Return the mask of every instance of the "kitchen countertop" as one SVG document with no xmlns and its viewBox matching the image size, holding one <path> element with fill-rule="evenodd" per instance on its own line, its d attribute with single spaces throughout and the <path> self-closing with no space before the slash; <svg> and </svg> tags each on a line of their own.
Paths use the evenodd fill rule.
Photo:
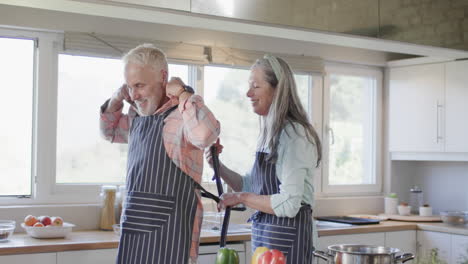
<svg viewBox="0 0 468 264">
<path fill-rule="evenodd" d="M 10 240 L 6 242 L 0 243 L 0 255 L 35 253 L 56 252 L 74 250 L 83 250 L 104 249 L 117 248 L 118 244 L 118 237 L 111 231 L 105 231 L 92 230 L 88 231 L 73 231 L 67 238 L 55 239 L 38 239 L 32 238 L 23 233 L 14 234 Z M 410 230 L 421 230 L 439 232 L 462 235 L 468 235 L 468 226 L 457 227 L 447 225 L 443 223 L 429 223 L 411 222 L 389 221 L 383 221 L 379 224 L 375 225 L 318 228 L 318 232 L 319 236 L 327 236 L 366 233 L 379 232 L 388 232 Z M 201 244 L 218 243 L 219 239 L 219 233 L 211 232 L 201 232 Z M 250 233 L 228 234 L 228 242 L 238 242 L 250 240 Z"/>
</svg>

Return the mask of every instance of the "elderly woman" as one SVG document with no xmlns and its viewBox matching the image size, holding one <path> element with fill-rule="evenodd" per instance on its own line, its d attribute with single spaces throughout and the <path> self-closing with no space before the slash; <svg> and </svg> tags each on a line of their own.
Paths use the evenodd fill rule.
<svg viewBox="0 0 468 264">
<path fill-rule="evenodd" d="M 224 164 L 220 163 L 220 175 L 235 192 L 223 194 L 221 206 L 234 206 L 241 203 L 258 211 L 252 215 L 252 251 L 261 246 L 281 250 L 287 258 L 287 263 L 293 264 L 304 263 L 312 263 L 313 237 L 312 209 L 313 201 L 313 179 L 315 168 L 319 165 L 321 158 L 321 143 L 315 130 L 308 120 L 306 112 L 300 103 L 293 74 L 289 66 L 283 59 L 266 54 L 265 57 L 256 61 L 252 67 L 247 95 L 251 101 L 254 112 L 261 117 L 261 132 L 258 139 L 255 163 L 249 175 L 241 176 L 228 168 Z M 212 162 L 211 155 L 206 151 L 208 163 Z"/>
</svg>

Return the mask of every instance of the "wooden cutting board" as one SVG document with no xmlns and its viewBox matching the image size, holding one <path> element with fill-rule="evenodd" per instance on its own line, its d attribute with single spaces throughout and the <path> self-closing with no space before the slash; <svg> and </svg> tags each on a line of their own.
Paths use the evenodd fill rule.
<svg viewBox="0 0 468 264">
<path fill-rule="evenodd" d="M 410 215 L 406 216 L 400 215 L 394 215 L 380 214 L 380 216 L 383 216 L 388 217 L 389 220 L 405 221 L 424 222 L 442 222 L 441 217 L 438 215 L 428 216 Z"/>
</svg>

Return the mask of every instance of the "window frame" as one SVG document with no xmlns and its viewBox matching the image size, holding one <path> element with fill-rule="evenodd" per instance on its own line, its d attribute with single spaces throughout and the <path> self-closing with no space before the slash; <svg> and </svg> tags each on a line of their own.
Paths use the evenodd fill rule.
<svg viewBox="0 0 468 264">
<path fill-rule="evenodd" d="M 328 63 L 325 67 L 327 73 L 324 78 L 323 109 L 323 122 L 322 133 L 323 153 L 322 176 L 321 191 L 318 195 L 323 197 L 350 196 L 381 195 L 383 186 L 382 160 L 383 122 L 383 69 L 375 67 L 369 67 L 357 65 L 340 65 L 333 63 Z M 327 130 L 329 126 L 330 100 L 330 74 L 338 74 L 361 77 L 371 77 L 376 79 L 376 86 L 373 116 L 374 124 L 373 129 L 374 145 L 372 150 L 373 154 L 373 158 L 372 172 L 375 177 L 375 184 L 333 185 L 329 185 L 329 173 L 328 169 L 329 161 L 329 144 L 331 137 Z"/>
<path fill-rule="evenodd" d="M 32 195 L 27 197 L 11 196 L 0 197 L 0 205 L 69 204 L 83 203 L 88 204 L 95 204 L 99 202 L 99 191 L 102 184 L 56 184 L 56 177 L 58 89 L 58 64 L 59 54 L 68 54 L 63 51 L 64 36 L 63 32 L 45 31 L 21 30 L 14 28 L 6 28 L 0 27 L 0 35 L 9 38 L 27 38 L 36 40 L 36 48 L 34 65 L 33 124 L 31 155 L 31 161 Z M 325 130 L 328 123 L 329 99 L 329 83 L 328 76 L 317 72 L 295 71 L 294 74 L 305 74 L 309 76 L 309 91 L 308 96 L 309 106 L 307 110 L 313 124 L 322 140 L 323 150 L 323 163 L 317 170 L 314 180 L 317 196 L 347 196 L 373 194 L 380 194 L 382 190 L 382 101 L 382 70 L 376 67 L 350 66 L 344 66 L 340 64 L 326 64 L 326 72 L 360 76 L 367 75 L 376 77 L 377 81 L 375 123 L 376 146 L 375 151 L 375 166 L 376 184 L 370 188 L 352 185 L 336 189 L 327 186 L 328 146 L 329 138 Z M 188 84 L 192 86 L 200 96 L 204 97 L 204 66 L 211 66 L 247 69 L 243 66 L 220 64 L 198 64 L 188 64 Z M 89 56 L 99 58 L 110 58 L 107 56 L 76 54 L 82 56 Z M 204 183 L 209 186 L 215 192 L 215 183 Z M 168 60 L 172 64 L 182 64 L 184 63 Z"/>
</svg>

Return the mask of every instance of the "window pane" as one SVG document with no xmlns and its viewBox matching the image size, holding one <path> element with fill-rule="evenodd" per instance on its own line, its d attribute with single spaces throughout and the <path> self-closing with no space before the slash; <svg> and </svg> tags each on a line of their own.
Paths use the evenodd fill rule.
<svg viewBox="0 0 468 264">
<path fill-rule="evenodd" d="M 0 105 L 0 111 L 2 114 L 2 128 L 0 131 L 0 138 L 2 138 L 2 146 L 0 150 L 0 195 L 31 195 L 31 171 L 32 135 L 33 79 L 34 57 L 34 40 L 0 38 L 0 71 L 2 78 L 2 97 L 5 98 Z"/>
<path fill-rule="evenodd" d="M 221 123 L 221 144 L 225 147 L 219 159 L 230 168 L 239 173 L 243 174 L 250 171 L 253 164 L 257 138 L 259 133 L 259 118 L 253 111 L 249 100 L 246 95 L 248 88 L 248 81 L 251 70 L 207 66 L 204 69 L 204 100 L 207 105 Z M 214 172 L 205 164 L 203 179 L 205 181 L 211 181 Z"/>
<path fill-rule="evenodd" d="M 300 74 L 294 74 L 294 76 L 298 93 L 298 95 L 305 110 L 309 113 L 309 91 L 310 91 L 309 87 L 310 79 L 310 75 Z"/>
<path fill-rule="evenodd" d="M 79 56 L 59 55 L 58 113 L 57 134 L 57 170 L 56 179 L 57 183 L 124 183 L 126 174 L 127 152 L 127 144 L 113 144 L 101 138 L 99 130 L 99 108 L 124 81 L 123 74 L 123 65 L 121 60 Z M 184 65 L 176 65 L 175 70 L 171 64 L 168 72 L 176 72 L 184 81 L 188 80 L 188 67 Z M 124 109 L 124 113 L 128 112 L 128 105 Z"/>
<path fill-rule="evenodd" d="M 329 185 L 336 185 L 365 184 L 375 184 L 375 176 L 373 173 L 373 152 L 375 144 L 373 135 L 374 127 L 374 107 L 376 83 L 375 78 L 338 75 L 330 75 L 330 125 L 329 168 Z"/>
</svg>

